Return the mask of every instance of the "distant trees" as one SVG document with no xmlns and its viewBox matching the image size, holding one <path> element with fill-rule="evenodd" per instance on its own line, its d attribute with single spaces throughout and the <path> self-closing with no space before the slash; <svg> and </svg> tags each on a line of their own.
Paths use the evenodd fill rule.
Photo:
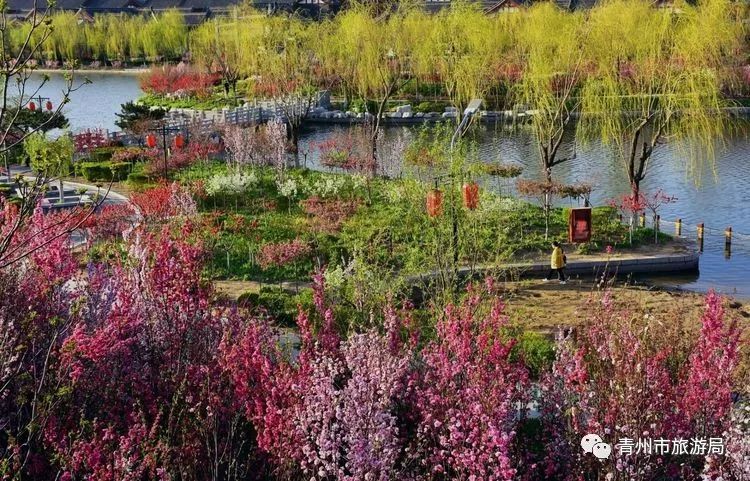
<svg viewBox="0 0 750 481">
<path fill-rule="evenodd" d="M 470 98 L 487 98 L 489 109 L 512 105 L 533 111 L 529 119 L 537 145 L 541 172 L 547 185 L 553 182 L 554 168 L 575 158 L 575 147 L 566 150 L 564 138 L 577 128 L 580 139 L 601 139 L 616 146 L 634 192 L 639 190 L 657 146 L 668 138 L 680 138 L 687 147 L 688 170 L 695 167 L 698 159 L 713 159 L 713 142 L 724 130 L 724 120 L 716 114 L 725 105 L 723 93 L 732 92 L 748 49 L 742 42 L 743 12 L 730 0 L 707 0 L 675 10 L 654 8 L 648 0 L 612 0 L 583 13 L 565 11 L 546 1 L 510 14 L 488 15 L 469 3 L 453 2 L 437 14 L 429 14 L 412 2 L 351 2 L 339 15 L 316 22 L 293 15 L 267 15 L 242 5 L 225 17 L 212 19 L 189 33 L 176 10 L 150 17 L 130 16 L 96 16 L 92 23 L 81 22 L 72 14 L 60 13 L 52 17 L 48 43 L 31 55 L 38 60 L 147 58 L 151 60 L 176 58 L 189 49 L 194 65 L 205 73 L 219 77 L 227 97 L 237 98 L 243 93 L 274 102 L 284 115 L 290 144 L 295 151 L 299 130 L 320 89 L 331 90 L 351 110 L 354 103 L 366 113 L 373 167 L 377 165 L 377 141 L 385 115 L 393 106 L 393 101 L 420 91 L 420 83 L 435 87 L 435 98 L 455 106 L 457 122 Z M 11 42 L 19 43 L 28 24 L 22 22 L 9 29 Z"/>
<path fill-rule="evenodd" d="M 187 29 L 182 14 L 173 9 L 162 13 L 147 17 L 138 15 L 120 14 L 95 15 L 93 22 L 87 22 L 74 13 L 63 11 L 47 15 L 50 31 L 43 45 L 32 53 L 32 58 L 38 61 L 64 62 L 77 61 L 125 61 L 133 59 L 148 59 L 154 61 L 179 58 L 185 53 L 187 46 Z M 8 40 L 13 49 L 22 46 L 31 27 L 28 22 L 17 22 L 8 28 Z"/>
</svg>

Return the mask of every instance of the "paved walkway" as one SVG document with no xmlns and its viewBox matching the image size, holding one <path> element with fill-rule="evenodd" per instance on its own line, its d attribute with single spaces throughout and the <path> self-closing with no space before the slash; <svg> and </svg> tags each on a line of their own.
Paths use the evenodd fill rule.
<svg viewBox="0 0 750 481">
<path fill-rule="evenodd" d="M 87 195 L 92 195 L 98 192 L 102 194 L 107 194 L 104 203 L 108 204 L 117 203 L 125 203 L 129 202 L 128 197 L 119 193 L 112 191 L 111 189 L 107 192 L 108 185 L 104 183 L 100 189 L 95 185 L 67 180 L 63 180 L 63 191 L 68 190 L 74 190 L 85 189 Z M 19 165 L 10 165 L 10 174 L 11 180 L 18 175 L 22 175 L 26 180 L 35 180 L 34 172 L 28 167 Z M 50 185 L 59 186 L 59 179 L 51 179 Z M 7 182 L 7 176 L 4 172 L 0 178 L 0 182 Z"/>
</svg>

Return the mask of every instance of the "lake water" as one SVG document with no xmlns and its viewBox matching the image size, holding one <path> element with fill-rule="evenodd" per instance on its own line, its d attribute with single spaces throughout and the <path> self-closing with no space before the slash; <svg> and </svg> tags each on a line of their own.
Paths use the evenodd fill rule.
<svg viewBox="0 0 750 481">
<path fill-rule="evenodd" d="M 715 168 L 706 165 L 695 175 L 689 175 L 683 152 L 674 144 L 660 145 L 654 155 L 648 175 L 642 186 L 646 192 L 660 189 L 678 198 L 677 202 L 662 208 L 661 215 L 664 220 L 683 219 L 683 236 L 695 239 L 696 224 L 704 222 L 707 229 L 699 276 L 678 279 L 668 278 L 662 281 L 702 291 L 712 288 L 741 298 L 750 299 L 750 141 L 750 123 L 744 122 L 718 150 Z M 138 76 L 132 75 L 97 73 L 87 75 L 92 82 L 71 94 L 71 101 L 65 110 L 73 130 L 98 127 L 112 130 L 121 104 L 139 97 Z M 587 146 L 576 148 L 576 159 L 555 168 L 554 173 L 556 180 L 567 183 L 586 181 L 596 186 L 591 198 L 596 206 L 627 192 L 627 181 L 623 169 L 609 148 L 598 143 Z M 536 148 L 531 133 L 527 130 L 510 131 L 483 125 L 478 135 L 480 159 L 520 164 L 524 169 L 523 177 L 538 177 L 539 167 Z M 311 150 L 312 145 L 330 135 L 337 127 L 319 126 L 307 131 L 301 138 L 300 151 Z M 391 127 L 386 130 L 386 144 L 394 145 L 406 142 L 416 134 L 413 128 Z M 40 95 L 51 97 L 53 102 L 59 101 L 63 80 L 54 74 Z M 723 230 L 732 225 L 735 235 L 730 259 L 725 257 Z M 563 151 L 571 153 L 575 143 L 570 138 L 563 147 Z M 662 229 L 672 233 L 672 225 L 664 222 Z M 315 163 L 314 155 L 308 161 Z"/>
</svg>

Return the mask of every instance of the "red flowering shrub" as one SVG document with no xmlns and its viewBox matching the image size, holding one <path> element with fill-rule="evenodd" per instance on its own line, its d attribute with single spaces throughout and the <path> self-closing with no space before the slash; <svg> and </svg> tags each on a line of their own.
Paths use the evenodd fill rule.
<svg viewBox="0 0 750 481">
<path fill-rule="evenodd" d="M 359 206 L 359 202 L 355 200 L 322 199 L 316 196 L 313 196 L 300 202 L 304 212 L 310 216 L 309 222 L 312 229 L 317 232 L 334 233 L 340 231 L 345 221 L 351 217 L 356 211 Z"/>
<path fill-rule="evenodd" d="M 274 266 L 281 266 L 289 264 L 306 257 L 310 255 L 312 251 L 311 246 L 306 242 L 300 239 L 295 239 L 289 242 L 271 243 L 262 246 L 257 256 L 257 262 L 264 270 Z"/>
<path fill-rule="evenodd" d="M 98 211 L 85 222 L 81 227 L 86 229 L 88 241 L 106 240 L 118 238 L 126 231 L 133 227 L 136 221 L 135 211 L 132 206 L 126 204 L 102 205 Z"/>
<path fill-rule="evenodd" d="M 195 214 L 197 209 L 194 201 L 189 191 L 175 182 L 171 184 L 162 184 L 158 186 L 139 193 L 132 194 L 130 198 L 130 202 L 138 217 L 144 222 L 148 224 L 156 222 L 161 222 L 171 217 L 183 215 L 191 215 Z"/>
<path fill-rule="evenodd" d="M 160 158 L 159 156 L 160 152 L 155 149 L 147 149 L 136 147 L 129 147 L 127 148 L 118 150 L 114 152 L 112 158 L 113 162 L 124 162 L 133 163 L 139 161 L 146 161 L 151 162 L 156 161 Z"/>
<path fill-rule="evenodd" d="M 219 74 L 209 74 L 198 71 L 184 64 L 176 66 L 166 65 L 162 67 L 153 68 L 141 77 L 140 82 L 141 89 L 147 93 L 159 95 L 177 94 L 202 98 L 210 96 L 213 86 L 216 85 L 220 78 Z"/>
<path fill-rule="evenodd" d="M 206 160 L 222 151 L 223 146 L 219 143 L 201 141 L 197 138 L 189 142 L 181 149 L 174 148 L 169 151 L 167 159 L 167 171 L 171 172 L 185 168 L 201 160 Z M 149 149 L 148 164 L 144 167 L 147 174 L 156 176 L 163 175 L 165 167 L 164 162 L 164 152 L 159 148 Z"/>
<path fill-rule="evenodd" d="M 105 131 L 100 128 L 92 129 L 87 129 L 86 131 L 75 134 L 73 136 L 74 145 L 76 153 L 87 152 L 92 149 L 100 147 L 106 147 L 112 144 Z"/>
</svg>

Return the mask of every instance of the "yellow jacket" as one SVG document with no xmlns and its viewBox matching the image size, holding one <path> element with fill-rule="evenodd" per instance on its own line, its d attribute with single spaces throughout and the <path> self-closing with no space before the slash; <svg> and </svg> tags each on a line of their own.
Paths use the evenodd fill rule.
<svg viewBox="0 0 750 481">
<path fill-rule="evenodd" d="M 551 269 L 559 269 L 564 267 L 563 252 L 560 247 L 554 247 L 551 257 Z"/>
</svg>

